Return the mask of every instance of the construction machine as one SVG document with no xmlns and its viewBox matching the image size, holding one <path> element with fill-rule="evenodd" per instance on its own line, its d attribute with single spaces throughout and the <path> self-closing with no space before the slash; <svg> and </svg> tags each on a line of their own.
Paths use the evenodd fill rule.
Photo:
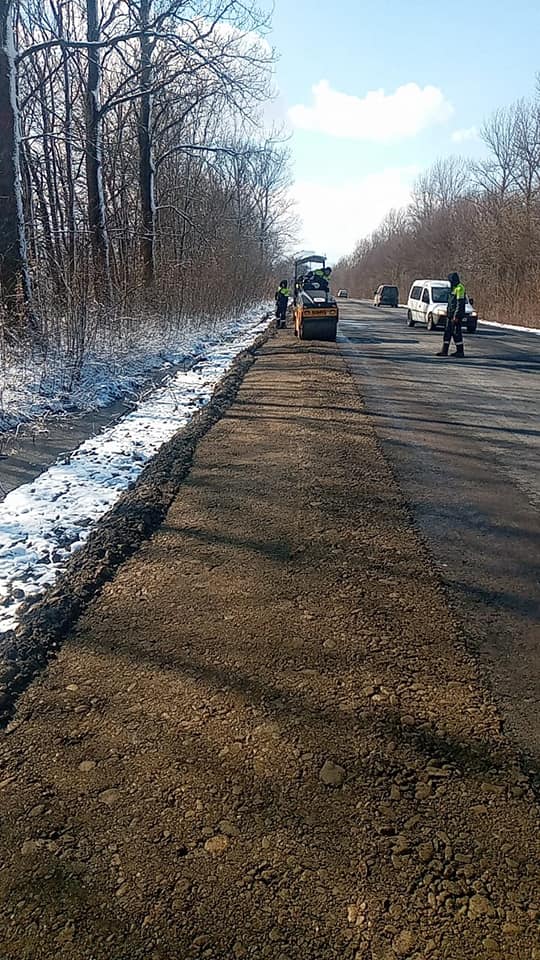
<svg viewBox="0 0 540 960">
<path fill-rule="evenodd" d="M 295 335 L 304 340 L 314 340 L 335 341 L 338 321 L 338 308 L 335 300 L 330 293 L 327 281 L 320 276 L 326 265 L 326 257 L 314 254 L 297 257 L 294 266 L 294 295 L 293 310 Z"/>
</svg>

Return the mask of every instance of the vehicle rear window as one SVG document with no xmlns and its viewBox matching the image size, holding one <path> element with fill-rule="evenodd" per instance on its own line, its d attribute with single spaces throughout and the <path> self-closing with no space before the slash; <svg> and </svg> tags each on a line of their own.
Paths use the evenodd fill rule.
<svg viewBox="0 0 540 960">
<path fill-rule="evenodd" d="M 447 303 L 449 298 L 449 294 L 450 292 L 448 287 L 432 287 L 432 299 L 434 303 Z"/>
<path fill-rule="evenodd" d="M 385 286 L 383 289 L 384 293 L 393 294 L 391 295 L 397 294 L 397 287 L 393 286 Z"/>
</svg>

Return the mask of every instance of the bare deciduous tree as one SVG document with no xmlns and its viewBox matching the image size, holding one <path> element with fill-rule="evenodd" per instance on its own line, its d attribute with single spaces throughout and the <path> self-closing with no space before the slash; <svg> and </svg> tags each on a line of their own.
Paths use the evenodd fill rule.
<svg viewBox="0 0 540 960">
<path fill-rule="evenodd" d="M 264 39 L 266 17 L 238 0 L 5 0 L 0 3 L 0 21 L 4 27 L 0 101 L 6 133 L 0 145 L 0 214 L 5 225 L 0 242 L 2 290 L 6 304 L 30 299 L 25 239 L 28 245 L 37 319 L 43 328 L 72 344 L 101 336 L 101 330 L 121 330 L 125 317 L 157 309 L 178 322 L 185 311 L 224 313 L 265 292 L 281 238 L 290 231 L 286 194 L 288 162 L 286 148 L 280 139 L 259 130 L 258 104 L 271 94 L 272 52 Z"/>
<path fill-rule="evenodd" d="M 334 273 L 336 283 L 362 296 L 370 296 L 379 283 L 397 283 L 404 298 L 412 281 L 421 277 L 445 277 L 450 270 L 459 269 L 483 313 L 495 319 L 516 320 L 522 323 L 537 321 L 540 284 L 540 90 L 534 100 L 521 100 L 507 109 L 496 111 L 483 125 L 481 134 L 488 151 L 487 159 L 474 164 L 452 157 L 441 160 L 419 177 L 413 189 L 411 204 L 397 218 L 392 214 L 372 236 L 359 243 L 354 253 L 339 263 Z"/>
</svg>

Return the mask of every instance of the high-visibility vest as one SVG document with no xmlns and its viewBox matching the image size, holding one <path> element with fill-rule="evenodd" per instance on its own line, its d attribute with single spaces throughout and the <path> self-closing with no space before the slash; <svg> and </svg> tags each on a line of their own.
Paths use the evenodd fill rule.
<svg viewBox="0 0 540 960">
<path fill-rule="evenodd" d="M 461 321 L 465 316 L 465 300 L 466 294 L 464 285 L 460 282 L 451 289 L 451 298 L 453 298 L 454 303 L 449 303 L 449 308 L 448 313 L 452 319 Z M 462 305 L 460 308 L 460 302 L 461 301 Z"/>
</svg>

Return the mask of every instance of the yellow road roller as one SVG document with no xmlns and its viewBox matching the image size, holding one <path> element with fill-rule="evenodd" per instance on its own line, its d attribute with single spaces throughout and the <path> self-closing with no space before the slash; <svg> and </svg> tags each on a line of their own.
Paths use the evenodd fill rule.
<svg viewBox="0 0 540 960">
<path fill-rule="evenodd" d="M 326 264 L 326 257 L 314 254 L 308 254 L 295 259 L 294 270 L 294 300 L 293 307 L 295 335 L 302 340 L 312 340 L 335 341 L 338 321 L 338 309 L 336 301 L 331 295 L 328 282 L 324 275 Z"/>
</svg>

